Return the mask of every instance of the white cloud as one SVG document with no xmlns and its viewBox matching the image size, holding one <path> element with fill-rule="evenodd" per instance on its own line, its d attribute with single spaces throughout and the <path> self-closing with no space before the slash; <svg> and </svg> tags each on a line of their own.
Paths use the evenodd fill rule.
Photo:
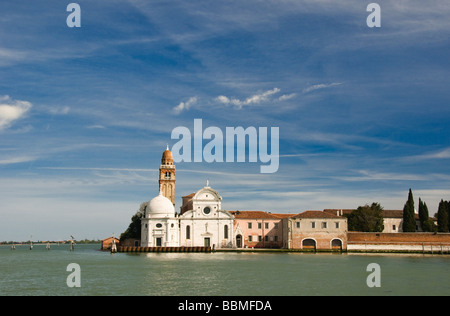
<svg viewBox="0 0 450 316">
<path fill-rule="evenodd" d="M 217 101 L 223 104 L 228 105 L 230 104 L 235 106 L 238 109 L 242 109 L 243 106 L 254 104 L 259 104 L 259 103 L 268 101 L 270 96 L 280 92 L 281 90 L 278 88 L 274 88 L 274 89 L 266 91 L 262 93 L 251 96 L 244 100 L 235 99 L 231 99 L 227 97 L 222 95 L 217 97 L 216 100 Z"/>
<path fill-rule="evenodd" d="M 178 114 L 185 110 L 188 110 L 191 106 L 197 102 L 197 97 L 192 97 L 186 102 L 180 102 L 177 106 L 173 108 L 173 111 L 176 113 L 174 114 Z"/>
<path fill-rule="evenodd" d="M 29 162 L 33 161 L 37 159 L 37 157 L 33 156 L 18 156 L 20 157 L 16 157 L 5 159 L 0 159 L 0 165 L 18 164 L 19 163 Z"/>
<path fill-rule="evenodd" d="M 315 90 L 322 89 L 335 86 L 341 85 L 343 83 L 333 83 L 329 84 L 319 84 L 313 85 L 308 87 L 303 90 L 303 93 L 307 93 Z"/>
<path fill-rule="evenodd" d="M 450 159 L 450 148 L 447 148 L 440 151 L 426 154 L 409 157 L 408 156 L 407 160 L 419 160 L 438 159 Z"/>
<path fill-rule="evenodd" d="M 63 106 L 65 107 L 61 107 L 53 108 L 49 109 L 49 113 L 56 115 L 65 115 L 69 113 L 70 109 L 70 107 L 68 106 Z"/>
<path fill-rule="evenodd" d="M 8 128 L 13 122 L 25 116 L 27 112 L 31 109 L 32 105 L 29 101 L 12 100 L 9 96 L 4 96 L 0 98 L 0 130 Z"/>
<path fill-rule="evenodd" d="M 296 93 L 292 93 L 292 94 L 283 95 L 278 98 L 279 101 L 283 101 L 291 99 L 297 96 L 297 94 Z"/>
</svg>

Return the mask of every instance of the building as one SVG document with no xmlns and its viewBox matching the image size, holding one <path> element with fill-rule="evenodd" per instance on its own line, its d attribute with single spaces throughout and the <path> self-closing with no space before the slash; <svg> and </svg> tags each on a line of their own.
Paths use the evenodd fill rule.
<svg viewBox="0 0 450 316">
<path fill-rule="evenodd" d="M 382 214 L 383 218 L 383 222 L 384 228 L 382 232 L 385 233 L 398 233 L 403 232 L 403 210 L 383 210 Z M 324 212 L 341 216 L 347 216 L 353 212 L 353 209 L 325 209 Z M 419 217 L 417 213 L 415 213 L 416 227 L 416 232 L 422 232 L 423 230 L 420 223 Z M 434 221 L 436 219 L 430 218 Z"/>
<path fill-rule="evenodd" d="M 282 222 L 284 217 L 293 215 L 291 214 L 273 214 L 269 212 L 257 211 L 229 211 L 234 217 L 234 227 L 236 239 L 236 248 L 283 248 L 283 226 Z"/>
<path fill-rule="evenodd" d="M 230 248 L 234 247 L 235 243 L 233 226 L 234 222 L 234 218 L 232 214 L 221 208 L 222 198 L 216 190 L 212 189 L 207 181 L 206 186 L 195 193 L 183 197 L 183 204 L 180 209 L 181 211 L 179 218 L 180 228 L 180 246 L 203 246 L 217 248 Z"/>
<path fill-rule="evenodd" d="M 159 187 L 159 194 L 149 201 L 141 220 L 141 247 L 210 247 L 214 249 L 233 248 L 277 248 L 322 250 L 347 249 L 347 219 L 340 214 L 336 215 L 331 211 L 308 211 L 298 214 L 274 214 L 270 212 L 256 211 L 227 211 L 222 208 L 222 198 L 218 192 L 210 187 L 208 180 L 206 186 L 194 193 L 183 196 L 179 214 L 175 212 L 175 167 L 172 154 L 168 148 L 162 154 L 158 183 Z"/>
<path fill-rule="evenodd" d="M 347 218 L 322 211 L 306 211 L 290 217 L 284 220 L 284 239 L 286 242 L 286 248 L 292 249 L 332 250 L 343 250 L 347 249 Z"/>
<path fill-rule="evenodd" d="M 119 239 L 113 236 L 106 238 L 102 240 L 101 241 L 101 250 L 106 250 L 111 249 L 111 246 L 113 242 L 114 241 L 116 245 L 119 244 Z"/>
<path fill-rule="evenodd" d="M 172 154 L 167 147 L 162 156 L 159 177 L 159 194 L 149 202 L 141 222 L 141 247 L 200 247 L 225 248 L 234 247 L 234 232 L 233 228 L 234 218 L 230 213 L 221 209 L 222 197 L 213 189 L 209 185 L 208 180 L 206 186 L 195 193 L 183 197 L 183 203 L 180 214 L 175 213 L 175 167 Z"/>
</svg>

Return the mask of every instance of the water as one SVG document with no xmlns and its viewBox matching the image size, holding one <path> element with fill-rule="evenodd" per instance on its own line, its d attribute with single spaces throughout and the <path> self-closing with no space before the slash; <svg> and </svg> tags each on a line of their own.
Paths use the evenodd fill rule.
<svg viewBox="0 0 450 316">
<path fill-rule="evenodd" d="M 124 253 L 111 254 L 106 252 L 99 251 L 100 245 L 77 245 L 74 252 L 70 252 L 68 245 L 53 245 L 50 250 L 46 250 L 44 245 L 35 245 L 31 252 L 28 246 L 23 245 L 12 251 L 9 246 L 0 246 L 0 295 L 149 295 L 180 296 L 274 296 L 323 295 L 450 295 L 450 256 L 440 255 L 387 255 L 341 254 L 279 253 L 142 253 L 138 254 Z M 381 288 L 368 288 L 366 280 L 370 273 L 365 270 L 370 263 L 376 263 L 380 266 Z M 72 271 L 67 272 L 66 268 L 71 263 L 77 263 L 81 268 L 81 288 L 72 288 L 67 286 L 67 279 Z"/>
</svg>

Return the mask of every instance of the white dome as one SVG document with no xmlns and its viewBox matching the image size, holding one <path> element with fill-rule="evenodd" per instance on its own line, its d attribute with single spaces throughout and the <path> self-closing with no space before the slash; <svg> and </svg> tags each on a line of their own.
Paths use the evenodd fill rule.
<svg viewBox="0 0 450 316">
<path fill-rule="evenodd" d="M 157 197 L 153 198 L 148 204 L 148 217 L 174 217 L 175 215 L 175 209 L 171 201 L 160 193 Z"/>
</svg>

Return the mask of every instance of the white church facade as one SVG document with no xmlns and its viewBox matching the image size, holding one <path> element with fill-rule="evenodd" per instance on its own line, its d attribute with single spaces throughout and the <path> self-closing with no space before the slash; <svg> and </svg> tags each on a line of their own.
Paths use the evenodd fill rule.
<svg viewBox="0 0 450 316">
<path fill-rule="evenodd" d="M 168 147 L 162 157 L 160 169 L 159 194 L 149 202 L 141 221 L 141 247 L 194 247 L 233 248 L 235 239 L 233 230 L 234 222 L 234 215 L 222 209 L 222 197 L 206 183 L 206 186 L 195 193 L 183 197 L 183 202 L 178 215 L 175 211 L 174 199 L 175 191 L 175 168 L 172 155 Z"/>
</svg>

